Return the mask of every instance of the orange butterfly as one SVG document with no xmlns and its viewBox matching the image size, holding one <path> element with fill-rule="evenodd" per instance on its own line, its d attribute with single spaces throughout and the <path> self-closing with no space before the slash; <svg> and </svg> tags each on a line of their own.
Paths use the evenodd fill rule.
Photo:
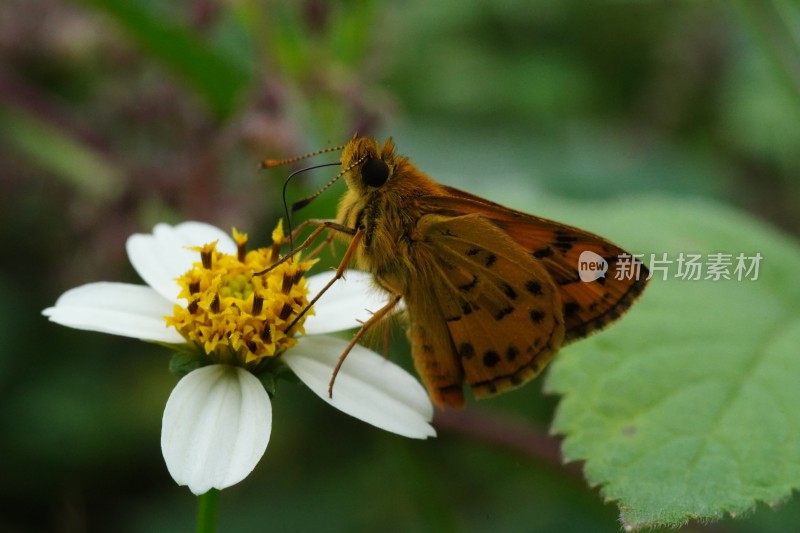
<svg viewBox="0 0 800 533">
<path fill-rule="evenodd" d="M 591 334 L 621 317 L 639 296 L 647 283 L 647 268 L 615 244 L 583 230 L 513 210 L 474 195 L 438 183 L 415 167 L 408 158 L 398 155 L 391 138 L 380 147 L 373 138 L 356 136 L 342 148 L 341 173 L 317 194 L 299 204 L 305 205 L 343 175 L 349 188 L 340 201 L 336 220 L 314 220 L 303 223 L 319 227 L 286 258 L 307 247 L 325 229 L 350 238 L 350 245 L 331 284 L 341 277 L 350 262 L 372 274 L 375 284 L 392 296 L 388 304 L 372 316 L 354 337 L 351 348 L 368 328 L 383 318 L 403 299 L 407 308 L 408 330 L 415 366 L 436 405 L 458 407 L 464 404 L 464 382 L 478 399 L 512 389 L 535 377 L 563 345 Z M 578 268 L 580 253 L 588 251 L 607 262 L 610 272 L 623 255 L 638 268 L 638 276 L 602 277 L 590 282 L 581 281 Z M 265 161 L 263 166 L 270 167 L 295 160 Z M 312 300 L 313 305 L 327 287 Z M 340 367 L 349 349 L 340 358 Z"/>
</svg>

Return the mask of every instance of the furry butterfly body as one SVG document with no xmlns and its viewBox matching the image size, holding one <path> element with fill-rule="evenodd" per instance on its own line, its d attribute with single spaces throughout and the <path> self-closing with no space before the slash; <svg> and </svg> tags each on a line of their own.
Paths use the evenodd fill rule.
<svg viewBox="0 0 800 533">
<path fill-rule="evenodd" d="M 348 190 L 340 202 L 336 223 L 362 232 L 351 253 L 356 267 L 371 273 L 377 286 L 405 301 L 408 314 L 408 331 L 415 365 L 435 404 L 456 407 L 464 405 L 463 384 L 468 385 L 476 397 L 485 397 L 519 386 L 539 373 L 562 345 L 590 334 L 619 318 L 638 297 L 646 285 L 647 269 L 639 263 L 638 276 L 619 280 L 608 275 L 590 283 L 579 280 L 578 259 L 582 251 L 593 251 L 612 267 L 625 252 L 619 246 L 586 231 L 513 210 L 454 188 L 441 185 L 415 167 L 408 158 L 397 155 L 391 138 L 380 148 L 373 138 L 355 136 L 343 149 L 341 162 Z"/>
</svg>

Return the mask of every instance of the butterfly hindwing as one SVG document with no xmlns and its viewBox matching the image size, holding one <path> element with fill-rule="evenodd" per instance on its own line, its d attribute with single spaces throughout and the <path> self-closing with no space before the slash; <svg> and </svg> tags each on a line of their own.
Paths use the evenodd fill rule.
<svg viewBox="0 0 800 533">
<path fill-rule="evenodd" d="M 434 294 L 437 305 L 448 331 L 453 355 L 463 369 L 464 378 L 476 397 L 483 397 L 518 386 L 535 376 L 553 356 L 563 341 L 564 328 L 558 291 L 545 269 L 533 258 L 490 222 L 479 215 L 448 217 L 429 215 L 421 218 L 418 225 L 422 238 L 422 244 L 430 249 L 430 257 L 434 257 L 432 284 L 428 289 Z"/>
<path fill-rule="evenodd" d="M 415 366 L 433 401 L 439 406 L 461 407 L 464 402 L 462 387 L 463 379 L 463 370 L 453 350 L 447 325 L 436 301 L 436 296 L 432 289 L 421 283 L 411 287 L 410 293 L 405 298 L 409 322 L 408 332 L 412 345 L 412 352 Z M 421 259 L 423 263 L 436 264 L 430 259 Z"/>
</svg>

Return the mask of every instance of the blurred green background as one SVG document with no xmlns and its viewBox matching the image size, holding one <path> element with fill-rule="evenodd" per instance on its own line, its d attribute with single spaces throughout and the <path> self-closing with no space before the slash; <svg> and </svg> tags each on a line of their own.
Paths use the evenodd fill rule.
<svg viewBox="0 0 800 533">
<path fill-rule="evenodd" d="M 0 15 L 0 322 L 4 345 L 0 357 L 0 531 L 184 531 L 193 526 L 194 498 L 170 479 L 158 448 L 161 412 L 176 379 L 167 372 L 168 353 L 135 341 L 68 329 L 48 323 L 39 313 L 68 288 L 96 280 L 138 281 L 124 254 L 125 237 L 162 221 L 200 220 L 251 232 L 251 242 L 265 242 L 281 213 L 280 187 L 289 169 L 258 171 L 258 162 L 265 157 L 286 157 L 345 142 L 355 132 L 394 137 L 400 151 L 438 180 L 523 210 L 568 200 L 589 209 L 606 201 L 654 196 L 674 199 L 678 217 L 681 199 L 699 197 L 736 207 L 793 236 L 800 232 L 800 8 L 791 0 L 711 2 L 594 1 L 306 1 L 4 0 Z M 546 433 L 557 398 L 542 394 L 539 380 L 522 389 L 441 419 L 438 439 L 418 443 L 383 433 L 331 409 L 303 388 L 282 385 L 274 402 L 273 436 L 264 458 L 249 478 L 221 494 L 220 531 L 619 531 L 618 510 L 585 484 L 578 465 L 561 466 L 556 457 L 559 441 Z M 797 498 L 774 511 L 763 506 L 748 518 L 684 527 L 688 531 L 787 531 L 800 519 Z M 289 201 L 310 193 L 332 176 L 325 170 L 306 174 L 289 188 Z M 331 217 L 344 186 L 340 184 L 299 215 Z M 409 363 L 402 335 L 397 334 L 394 360 Z"/>
</svg>

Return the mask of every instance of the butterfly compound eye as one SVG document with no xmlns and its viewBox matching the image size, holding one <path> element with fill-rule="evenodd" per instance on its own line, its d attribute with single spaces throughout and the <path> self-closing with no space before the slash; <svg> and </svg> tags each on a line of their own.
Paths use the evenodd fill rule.
<svg viewBox="0 0 800 533">
<path fill-rule="evenodd" d="M 364 163 L 361 170 L 362 177 L 366 185 L 374 187 L 380 187 L 387 181 L 389 174 L 389 169 L 387 164 L 382 159 L 376 158 L 371 158 Z"/>
</svg>

